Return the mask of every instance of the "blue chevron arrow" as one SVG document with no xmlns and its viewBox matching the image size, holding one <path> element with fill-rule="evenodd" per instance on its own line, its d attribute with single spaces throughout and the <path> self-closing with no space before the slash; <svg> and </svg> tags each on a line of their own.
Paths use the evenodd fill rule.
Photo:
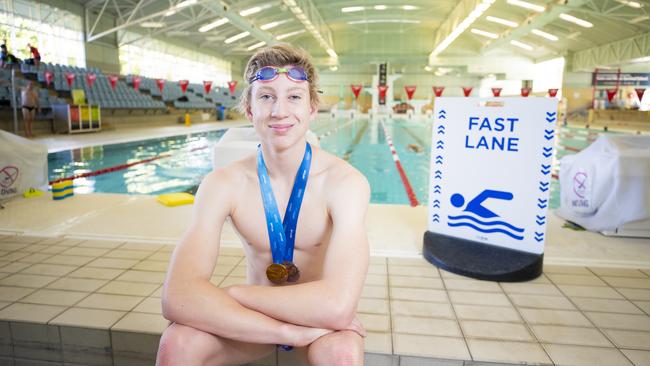
<svg viewBox="0 0 650 366">
<path fill-rule="evenodd" d="M 540 170 L 540 172 L 544 175 L 548 175 L 550 172 L 550 170 Z"/>
<path fill-rule="evenodd" d="M 538 202 L 543 204 L 548 202 L 548 200 L 546 199 L 540 199 L 542 198 L 538 199 Z"/>
<path fill-rule="evenodd" d="M 433 207 L 436 208 L 440 208 L 440 205 L 438 204 L 434 204 Z"/>
<path fill-rule="evenodd" d="M 541 164 L 542 169 L 548 169 L 552 166 L 550 165 Z"/>
<path fill-rule="evenodd" d="M 442 192 L 438 189 L 434 190 L 434 193 L 440 193 Z"/>
<path fill-rule="evenodd" d="M 542 187 L 540 185 L 539 190 L 542 192 L 544 192 L 548 191 L 548 188 Z"/>
<path fill-rule="evenodd" d="M 543 151 L 546 152 L 552 152 L 552 149 L 554 148 L 550 147 L 543 147 Z"/>
<path fill-rule="evenodd" d="M 446 114 L 446 111 L 445 110 L 441 110 L 440 109 L 439 114 Z"/>
<path fill-rule="evenodd" d="M 547 208 L 547 205 L 538 204 L 537 206 L 541 209 L 543 209 Z"/>
<path fill-rule="evenodd" d="M 549 185 L 549 182 L 544 182 L 540 181 L 539 183 L 541 186 L 545 186 L 545 187 Z"/>
<path fill-rule="evenodd" d="M 444 135 L 446 133 L 442 130 L 440 130 L 439 129 L 438 134 Z"/>
<path fill-rule="evenodd" d="M 546 120 L 547 122 L 551 123 L 555 121 L 556 119 L 557 118 L 553 118 L 547 117 Z"/>
<path fill-rule="evenodd" d="M 443 114 L 441 114 L 437 117 L 440 119 L 446 119 L 446 116 Z"/>
<path fill-rule="evenodd" d="M 552 153 L 542 153 L 543 156 L 547 158 L 551 157 L 552 155 Z"/>
<path fill-rule="evenodd" d="M 432 201 L 435 203 L 433 204 L 439 204 L 440 202 L 440 201 L 436 199 L 437 200 Z"/>
<path fill-rule="evenodd" d="M 556 115 L 556 112 L 546 112 L 546 114 L 548 117 L 552 117 Z"/>
<path fill-rule="evenodd" d="M 535 237 L 535 240 L 539 242 L 543 241 L 543 238 L 539 238 Z"/>
<path fill-rule="evenodd" d="M 435 189 L 439 189 L 442 187 L 439 185 L 435 185 L 434 187 Z"/>
<path fill-rule="evenodd" d="M 442 176 L 440 175 L 436 175 L 435 174 L 434 179 L 442 179 Z"/>
<path fill-rule="evenodd" d="M 441 222 L 439 220 L 434 218 L 433 221 L 434 222 L 439 222 L 437 223 Z"/>
<path fill-rule="evenodd" d="M 442 171 L 438 170 L 436 170 L 434 174 L 442 174 Z"/>
<path fill-rule="evenodd" d="M 545 130 L 547 129 L 544 130 L 545 134 L 550 134 L 554 133 L 554 130 L 550 129 L 552 130 Z"/>
<path fill-rule="evenodd" d="M 554 136 L 552 135 L 546 135 L 543 137 L 549 141 L 553 139 Z"/>
<path fill-rule="evenodd" d="M 536 218 L 539 220 L 544 220 L 545 218 L 545 216 L 536 215 Z"/>
<path fill-rule="evenodd" d="M 545 221 L 536 220 L 536 223 L 539 225 L 544 225 L 545 223 Z"/>
</svg>

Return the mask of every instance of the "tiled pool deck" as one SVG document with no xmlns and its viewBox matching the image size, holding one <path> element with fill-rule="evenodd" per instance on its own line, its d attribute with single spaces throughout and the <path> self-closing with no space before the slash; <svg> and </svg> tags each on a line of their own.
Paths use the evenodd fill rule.
<svg viewBox="0 0 650 366">
<path fill-rule="evenodd" d="M 486 363 L 568 365 L 650 365 L 650 269 L 606 268 L 547 265 L 541 278 L 525 283 L 499 283 L 474 280 L 439 270 L 421 259 L 373 257 L 358 310 L 360 318 L 367 329 L 366 365 L 482 365 Z M 168 260 L 174 247 L 167 244 L 78 239 L 68 236 L 52 238 L 8 234 L 0 235 L 0 365 L 153 365 L 160 335 L 168 323 L 161 315 L 160 296 Z M 211 281 L 218 286 L 245 283 L 245 261 L 241 249 L 225 247 L 222 251 Z M 257 363 L 261 365 L 293 365 L 292 353 L 279 353 Z"/>
</svg>

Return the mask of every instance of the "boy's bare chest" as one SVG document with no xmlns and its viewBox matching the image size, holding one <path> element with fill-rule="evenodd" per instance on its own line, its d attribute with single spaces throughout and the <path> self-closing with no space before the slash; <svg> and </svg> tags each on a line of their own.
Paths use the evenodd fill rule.
<svg viewBox="0 0 650 366">
<path fill-rule="evenodd" d="M 296 228 L 295 253 L 301 252 L 306 253 L 317 251 L 327 243 L 331 229 L 331 221 L 328 213 L 325 199 L 312 189 L 308 187 L 300 209 Z M 271 255 L 270 244 L 265 213 L 260 192 L 254 192 L 243 197 L 237 202 L 232 219 L 233 225 L 242 239 L 253 253 L 260 256 Z M 288 199 L 287 194 L 278 194 L 276 198 L 280 217 L 284 217 Z"/>
</svg>

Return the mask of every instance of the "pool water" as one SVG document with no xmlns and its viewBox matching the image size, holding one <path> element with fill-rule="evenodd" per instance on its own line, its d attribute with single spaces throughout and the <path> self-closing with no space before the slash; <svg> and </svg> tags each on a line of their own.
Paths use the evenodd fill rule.
<svg viewBox="0 0 650 366">
<path fill-rule="evenodd" d="M 63 151 L 49 154 L 48 161 L 50 180 L 105 170 L 113 170 L 103 174 L 74 179 L 75 193 L 90 193 L 94 192 L 155 195 L 174 192 L 195 192 L 201 180 L 211 169 L 212 146 L 222 137 L 226 130 L 215 131 Z M 409 198 L 392 156 L 384 131 L 378 122 L 365 119 L 350 120 L 340 119 L 323 119 L 312 124 L 311 128 L 320 138 L 321 147 L 347 161 L 361 171 L 371 183 L 371 203 L 410 204 Z M 429 167 L 431 132 L 431 120 L 419 119 L 411 120 L 396 118 L 383 122 L 396 150 L 408 180 L 419 203 L 426 205 L 428 201 Z M 589 145 L 597 136 L 598 131 L 561 127 L 558 131 L 559 137 L 554 167 L 557 174 L 557 160 L 568 154 L 573 154 Z M 551 188 L 551 209 L 559 206 L 559 182 L 554 178 Z"/>
</svg>

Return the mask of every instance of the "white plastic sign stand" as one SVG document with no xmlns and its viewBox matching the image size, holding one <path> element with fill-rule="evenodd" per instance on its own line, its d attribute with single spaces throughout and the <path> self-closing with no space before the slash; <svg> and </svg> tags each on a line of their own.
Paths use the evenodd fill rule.
<svg viewBox="0 0 650 366">
<path fill-rule="evenodd" d="M 428 261 L 448 271 L 480 279 L 503 281 L 523 281 L 538 277 L 542 272 L 542 268 L 551 175 L 551 168 L 557 113 L 557 98 L 474 98 L 442 97 L 436 98 L 431 150 L 428 230 L 424 236 L 423 254 Z"/>
</svg>

